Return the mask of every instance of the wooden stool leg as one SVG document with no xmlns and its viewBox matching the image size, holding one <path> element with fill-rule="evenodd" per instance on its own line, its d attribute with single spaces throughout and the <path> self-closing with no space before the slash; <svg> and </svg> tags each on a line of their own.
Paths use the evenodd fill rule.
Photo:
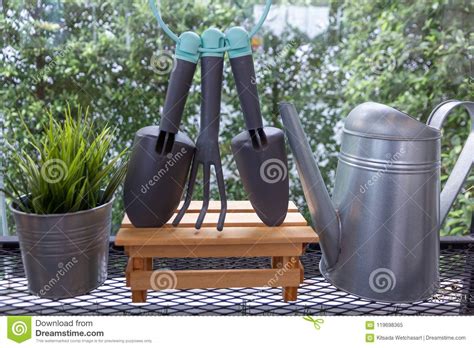
<svg viewBox="0 0 474 348">
<path fill-rule="evenodd" d="M 141 258 L 133 257 L 132 260 L 132 271 L 146 270 L 146 266 L 147 268 L 149 264 L 149 262 L 148 258 Z M 132 289 L 132 302 L 135 303 L 146 302 L 147 296 L 147 290 L 133 290 L 133 287 Z"/>
<path fill-rule="evenodd" d="M 273 257 L 272 256 L 271 261 L 272 268 L 282 268 L 283 266 L 283 257 Z"/>
<path fill-rule="evenodd" d="M 145 261 L 145 270 L 150 271 L 154 270 L 153 269 L 153 258 L 146 258 L 144 259 Z"/>
<path fill-rule="evenodd" d="M 132 258 L 128 258 L 128 260 L 125 273 L 126 279 L 126 286 L 129 287 L 130 287 L 130 273 L 132 272 L 133 268 L 132 261 L 133 263 Z"/>
<path fill-rule="evenodd" d="M 302 263 L 301 262 L 300 260 L 298 264 L 299 265 L 300 273 L 300 283 L 303 283 L 304 281 L 304 267 Z"/>
<path fill-rule="evenodd" d="M 298 287 L 284 287 L 283 290 L 283 299 L 285 302 L 292 301 L 296 301 L 297 299 L 297 293 Z M 298 269 L 299 267 L 299 257 L 295 256 L 291 257 L 283 257 L 283 268 L 292 269 Z"/>
<path fill-rule="evenodd" d="M 126 246 L 124 249 L 125 253 L 127 256 L 127 262 L 125 271 L 126 285 L 128 287 L 130 287 L 130 273 L 132 269 L 132 264 L 131 257 L 129 257 L 129 254 L 128 249 Z"/>
</svg>

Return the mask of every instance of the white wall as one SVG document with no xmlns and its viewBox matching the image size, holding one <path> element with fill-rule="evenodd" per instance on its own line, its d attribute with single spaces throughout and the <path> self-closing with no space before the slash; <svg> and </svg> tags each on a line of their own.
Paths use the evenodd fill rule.
<svg viewBox="0 0 474 348">
<path fill-rule="evenodd" d="M 309 36 L 312 39 L 326 31 L 329 25 L 329 6 L 307 6 L 285 5 L 274 5 L 271 9 L 266 21 L 264 27 L 270 30 L 274 35 L 280 35 L 288 25 L 298 29 Z M 253 11 L 254 18 L 256 22 L 260 17 L 264 8 L 264 5 L 255 5 Z"/>
</svg>

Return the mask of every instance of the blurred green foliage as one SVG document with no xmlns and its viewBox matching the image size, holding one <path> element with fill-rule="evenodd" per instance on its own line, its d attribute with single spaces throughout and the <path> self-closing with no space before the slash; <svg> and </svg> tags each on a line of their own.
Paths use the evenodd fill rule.
<svg viewBox="0 0 474 348">
<path fill-rule="evenodd" d="M 263 44 L 254 54 L 263 114 L 268 124 L 281 126 L 278 113 L 278 101 L 292 100 L 297 107 L 328 186 L 333 186 L 339 142 L 344 119 L 350 110 L 358 104 L 370 100 L 388 104 L 424 121 L 439 102 L 448 99 L 474 99 L 472 70 L 474 7 L 471 1 L 454 1 L 363 0 L 353 1 L 274 1 L 278 4 L 329 6 L 329 26 L 323 34 L 311 39 L 288 22 L 284 33 L 276 35 L 267 30 L 262 30 Z M 93 117 L 99 125 L 107 123 L 117 127 L 116 150 L 130 146 L 136 129 L 158 123 L 169 76 L 158 70 L 154 59 L 168 56 L 175 46 L 160 30 L 145 1 L 121 1 L 115 0 L 93 1 L 68 0 L 64 1 L 14 1 L 3 2 L 0 27 L 2 33 L 0 79 L 2 86 L 0 110 L 6 137 L 21 144 L 24 140 L 18 118 L 23 115 L 31 128 L 39 130 L 44 108 L 51 108 L 59 116 L 65 101 L 90 107 Z M 265 1 L 235 0 L 186 0 L 182 1 L 162 0 L 161 5 L 165 21 L 177 32 L 192 30 L 199 32 L 212 25 L 223 29 L 235 25 L 252 26 L 253 5 Z M 222 105 L 221 150 L 229 199 L 246 199 L 230 150 L 230 139 L 243 130 L 243 122 L 229 64 L 226 63 Z M 468 117 L 461 112 L 450 117 L 444 136 L 443 179 L 448 175 L 470 127 Z M 474 180 L 472 176 L 459 197 L 442 234 L 460 234 L 468 232 L 474 204 L 472 190 Z M 188 101 L 182 128 L 195 139 L 198 130 L 200 102 L 199 70 Z M 307 215 L 300 185 L 290 154 L 291 196 Z M 123 213 L 122 200 L 117 198 L 113 221 L 117 226 Z M 10 173 L 6 152 L 6 176 Z M 213 198 L 219 197 L 214 189 Z M 202 194 L 197 190 L 196 199 Z"/>
<path fill-rule="evenodd" d="M 428 1 L 401 1 L 358 1 L 344 7 L 342 22 L 342 42 L 339 47 L 338 63 L 345 77 L 342 88 L 341 96 L 344 100 L 341 113 L 347 114 L 354 105 L 369 100 L 389 104 L 425 122 L 433 108 L 442 101 L 450 99 L 474 100 L 473 60 L 474 48 L 474 3 L 470 1 L 446 1 L 442 0 Z M 446 180 L 460 152 L 470 129 L 470 119 L 466 112 L 453 112 L 444 128 L 442 166 L 442 182 Z M 441 232 L 443 236 L 468 233 L 473 212 L 474 202 L 473 188 L 474 180 L 474 172 L 460 194 Z"/>
</svg>

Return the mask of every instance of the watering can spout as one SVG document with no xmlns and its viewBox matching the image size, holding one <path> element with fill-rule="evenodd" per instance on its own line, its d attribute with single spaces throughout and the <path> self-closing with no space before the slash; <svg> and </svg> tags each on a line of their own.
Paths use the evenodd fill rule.
<svg viewBox="0 0 474 348">
<path fill-rule="evenodd" d="M 292 103 L 280 103 L 280 111 L 285 130 L 294 158 L 302 185 L 304 193 L 315 229 L 319 236 L 321 249 L 323 254 L 323 260 L 326 264 L 326 269 L 331 269 L 336 263 L 338 258 L 340 247 L 340 226 L 339 219 L 326 187 L 299 119 L 296 109 Z"/>
</svg>

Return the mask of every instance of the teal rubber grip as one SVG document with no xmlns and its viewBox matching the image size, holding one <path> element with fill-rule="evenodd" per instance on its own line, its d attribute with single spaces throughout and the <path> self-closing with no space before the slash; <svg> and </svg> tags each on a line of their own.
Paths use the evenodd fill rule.
<svg viewBox="0 0 474 348">
<path fill-rule="evenodd" d="M 249 33 L 242 27 L 233 27 L 226 31 L 226 37 L 227 43 L 229 47 L 228 53 L 230 59 L 250 55 L 252 55 L 252 51 L 251 46 Z"/>
<path fill-rule="evenodd" d="M 215 28 L 209 28 L 202 33 L 201 38 L 202 44 L 202 48 L 207 49 L 214 49 L 223 48 L 225 45 L 225 35 L 219 29 Z M 205 52 L 200 55 L 203 57 L 218 57 L 223 58 L 225 53 L 224 51 L 220 52 Z"/>
<path fill-rule="evenodd" d="M 188 31 L 181 34 L 177 43 L 175 53 L 175 58 L 187 61 L 192 63 L 197 64 L 200 56 L 199 49 L 201 45 L 201 39 L 199 35 L 193 32 Z"/>
</svg>

